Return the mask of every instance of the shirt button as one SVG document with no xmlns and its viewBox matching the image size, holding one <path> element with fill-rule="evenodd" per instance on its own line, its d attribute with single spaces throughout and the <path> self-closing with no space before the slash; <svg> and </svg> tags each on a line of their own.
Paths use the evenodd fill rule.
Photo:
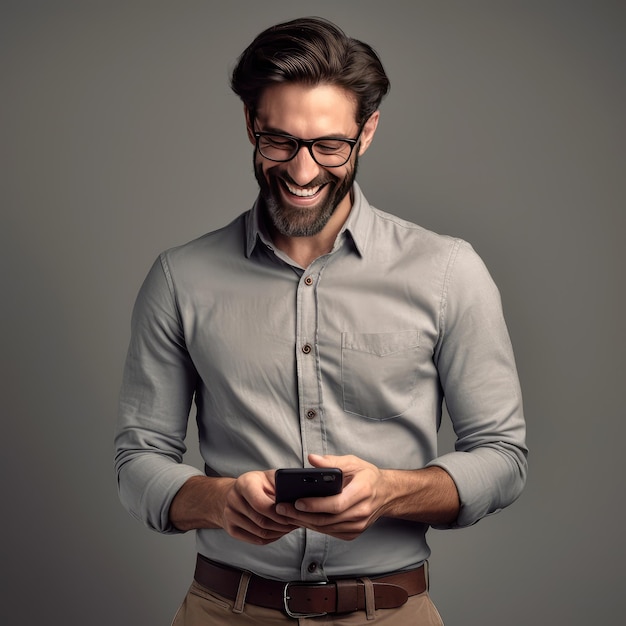
<svg viewBox="0 0 626 626">
<path fill-rule="evenodd" d="M 312 562 L 308 565 L 307 569 L 309 573 L 314 573 L 317 569 L 317 563 L 313 562 Z"/>
<path fill-rule="evenodd" d="M 307 276 L 304 280 L 305 285 L 310 286 L 313 284 L 314 280 L 311 276 Z"/>
<path fill-rule="evenodd" d="M 305 354 L 310 354 L 312 350 L 312 349 L 311 345 L 307 343 L 308 344 L 306 344 L 302 346 L 302 352 Z"/>
<path fill-rule="evenodd" d="M 315 418 L 317 414 L 315 410 L 311 409 L 309 409 L 306 413 L 306 415 L 307 419 L 311 420 Z"/>
</svg>

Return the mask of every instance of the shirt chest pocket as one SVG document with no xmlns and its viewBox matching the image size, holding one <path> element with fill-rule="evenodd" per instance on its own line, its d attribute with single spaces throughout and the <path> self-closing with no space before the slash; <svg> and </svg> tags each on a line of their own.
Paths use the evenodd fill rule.
<svg viewBox="0 0 626 626">
<path fill-rule="evenodd" d="M 402 331 L 385 333 L 364 333 L 342 332 L 342 360 L 341 364 L 342 378 L 343 406 L 344 410 L 370 419 L 383 420 L 390 419 L 403 414 L 416 399 L 419 362 L 417 353 L 420 342 L 420 331 Z"/>
</svg>

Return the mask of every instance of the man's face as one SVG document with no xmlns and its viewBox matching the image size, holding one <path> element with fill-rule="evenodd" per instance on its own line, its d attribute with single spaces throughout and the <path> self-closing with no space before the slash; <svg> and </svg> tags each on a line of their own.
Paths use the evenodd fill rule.
<svg viewBox="0 0 626 626">
<path fill-rule="evenodd" d="M 358 156 L 363 153 L 371 141 L 378 117 L 377 112 L 365 126 L 360 140 L 347 163 L 339 167 L 323 167 L 317 164 L 306 147 L 301 148 L 295 157 L 288 162 L 278 163 L 265 158 L 255 151 L 254 162 L 255 173 L 271 224 L 282 236 L 301 237 L 313 236 L 321 232 L 331 219 L 344 221 L 351 208 L 350 192 L 356 173 Z M 297 84 L 284 84 L 267 88 L 260 101 L 253 128 L 248 127 L 250 138 L 254 143 L 253 131 L 261 131 L 287 134 L 303 139 L 326 137 L 356 138 L 359 128 L 355 120 L 356 104 L 346 91 L 334 86 L 324 85 L 313 87 Z"/>
</svg>

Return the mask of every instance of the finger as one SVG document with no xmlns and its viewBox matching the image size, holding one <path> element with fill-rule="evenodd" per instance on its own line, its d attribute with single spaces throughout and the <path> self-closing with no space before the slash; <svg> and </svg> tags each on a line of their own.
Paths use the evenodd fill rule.
<svg viewBox="0 0 626 626">
<path fill-rule="evenodd" d="M 275 513 L 273 505 L 269 506 L 266 502 L 262 507 L 257 502 L 257 506 L 251 505 L 243 496 L 239 495 L 233 502 L 229 503 L 228 509 L 226 513 L 232 520 L 236 520 L 237 525 L 255 534 L 270 532 L 284 533 L 293 530 L 294 526 L 288 518 Z"/>
<path fill-rule="evenodd" d="M 289 521 L 287 517 L 279 515 L 276 510 L 273 494 L 264 491 L 252 490 L 247 490 L 243 488 L 237 488 L 235 492 L 237 497 L 233 508 L 243 513 L 248 517 L 252 519 L 264 519 L 269 520 L 264 523 L 272 528 L 278 528 L 289 525 Z"/>
<path fill-rule="evenodd" d="M 308 455 L 308 459 L 312 466 L 322 468 L 341 467 L 343 464 L 344 468 L 346 464 L 346 457 L 342 457 L 331 455 L 320 455 L 312 453 Z"/>
<path fill-rule="evenodd" d="M 243 513 L 239 511 L 231 511 L 227 518 L 228 525 L 227 530 L 232 536 L 256 543 L 267 543 L 278 539 L 287 534 L 297 527 L 290 524 L 277 524 L 272 520 L 266 517 L 250 511 Z"/>
<path fill-rule="evenodd" d="M 289 533 L 286 532 L 266 532 L 259 534 L 256 532 L 251 532 L 248 530 L 239 526 L 231 526 L 226 529 L 230 536 L 242 541 L 258 545 L 266 545 L 278 540 Z"/>
<path fill-rule="evenodd" d="M 328 527 L 342 524 L 355 522 L 356 520 L 346 515 L 338 515 L 319 512 L 303 512 L 294 509 L 293 513 L 289 515 L 288 519 L 291 524 L 312 529 Z"/>
<path fill-rule="evenodd" d="M 352 479 L 352 475 L 357 473 L 361 469 L 369 465 L 352 455 L 341 456 L 329 455 L 325 455 L 309 454 L 308 459 L 312 467 L 325 468 L 339 468 L 343 471 L 344 487 Z"/>
<path fill-rule="evenodd" d="M 294 507 L 298 512 L 317 513 L 324 513 L 337 516 L 349 511 L 354 515 L 357 510 L 359 515 L 361 507 L 366 506 L 370 498 L 370 491 L 369 489 L 358 486 L 357 481 L 351 481 L 344 485 L 342 492 L 333 496 L 302 498 L 298 500 L 294 503 Z"/>
<path fill-rule="evenodd" d="M 342 513 L 348 508 L 336 500 L 340 496 L 327 496 L 329 497 L 309 498 L 303 498 L 298 500 L 292 504 L 282 503 L 275 506 L 278 514 L 290 523 L 304 519 L 307 515 L 319 518 L 324 515 L 331 517 L 336 517 Z M 332 499 L 335 502 L 327 502 Z"/>
<path fill-rule="evenodd" d="M 334 524 L 325 526 L 314 524 L 303 526 L 310 530 L 344 540 L 352 540 L 361 535 L 368 525 L 362 524 L 347 523 L 345 524 Z"/>
</svg>

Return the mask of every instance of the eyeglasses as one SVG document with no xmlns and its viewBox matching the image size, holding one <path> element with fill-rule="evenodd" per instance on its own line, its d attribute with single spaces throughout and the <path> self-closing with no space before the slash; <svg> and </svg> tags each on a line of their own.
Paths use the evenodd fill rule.
<svg viewBox="0 0 626 626">
<path fill-rule="evenodd" d="M 352 139 L 331 137 L 325 137 L 307 140 L 301 139 L 287 134 L 267 132 L 254 132 L 256 143 L 256 148 L 263 157 L 274 162 L 285 162 L 293 160 L 303 146 L 308 149 L 314 161 L 320 166 L 330 168 L 343 166 L 349 160 L 355 146 L 358 142 L 363 128 L 361 128 L 356 138 Z"/>
</svg>

